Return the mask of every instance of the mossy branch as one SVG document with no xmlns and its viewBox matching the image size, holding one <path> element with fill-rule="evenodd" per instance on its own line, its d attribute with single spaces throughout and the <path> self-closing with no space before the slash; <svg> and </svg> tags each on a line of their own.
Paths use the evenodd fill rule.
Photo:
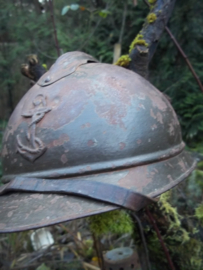
<svg viewBox="0 0 203 270">
<path fill-rule="evenodd" d="M 175 2 L 175 0 L 149 0 L 148 2 L 151 9 L 140 32 L 137 36 L 132 43 L 130 47 L 129 56 L 131 60 L 129 64 L 128 68 L 146 78 L 148 74 L 148 66 L 154 54 L 159 40 L 171 15 Z"/>
</svg>

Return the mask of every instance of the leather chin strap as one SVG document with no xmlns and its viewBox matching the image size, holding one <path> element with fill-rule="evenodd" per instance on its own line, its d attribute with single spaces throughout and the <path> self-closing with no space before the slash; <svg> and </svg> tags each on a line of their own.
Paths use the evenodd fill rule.
<svg viewBox="0 0 203 270">
<path fill-rule="evenodd" d="M 8 183 L 0 187 L 0 196 L 10 192 L 26 192 L 43 193 L 56 194 L 75 195 L 92 199 L 108 203 L 115 205 L 135 211 L 138 211 L 143 208 L 147 205 L 151 203 L 155 203 L 156 200 L 136 192 L 117 186 L 107 183 L 100 182 L 87 180 L 59 179 L 46 179 L 32 178 L 16 177 Z"/>
</svg>

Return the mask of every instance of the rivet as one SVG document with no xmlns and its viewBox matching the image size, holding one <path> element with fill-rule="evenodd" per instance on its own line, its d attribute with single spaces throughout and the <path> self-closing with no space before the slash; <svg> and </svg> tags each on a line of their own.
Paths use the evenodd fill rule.
<svg viewBox="0 0 203 270">
<path fill-rule="evenodd" d="M 50 80 L 50 76 L 49 76 L 43 81 L 46 83 L 48 83 Z"/>
</svg>

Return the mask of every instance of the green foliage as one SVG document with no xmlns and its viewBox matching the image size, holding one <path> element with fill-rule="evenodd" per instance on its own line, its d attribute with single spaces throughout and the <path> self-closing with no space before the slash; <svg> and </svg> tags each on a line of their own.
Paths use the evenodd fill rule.
<svg viewBox="0 0 203 270">
<path fill-rule="evenodd" d="M 133 223 L 130 217 L 125 210 L 116 210 L 114 211 L 108 212 L 97 215 L 92 216 L 88 218 L 90 229 L 95 235 L 99 236 L 103 234 L 111 233 L 121 235 L 125 233 L 132 233 L 133 229 Z"/>
<path fill-rule="evenodd" d="M 149 0 L 147 1 L 151 4 L 155 4 L 157 0 Z"/>
<path fill-rule="evenodd" d="M 150 66 L 150 79 L 156 87 L 170 96 L 172 100 L 172 104 L 175 109 L 182 127 L 183 137 L 189 143 L 195 140 L 198 141 L 202 141 L 203 129 L 203 94 L 187 65 L 185 61 L 168 35 L 164 33 L 161 39 L 158 47 Z M 203 41 L 203 36 L 200 30 L 201 20 L 202 22 L 203 3 L 202 1 L 188 0 L 176 1 L 175 9 L 171 18 L 169 27 L 187 56 L 200 79 L 203 83 L 203 52 L 200 45 Z"/>
<path fill-rule="evenodd" d="M 200 204 L 195 210 L 195 215 L 200 222 L 201 222 L 201 226 L 203 226 L 203 204 Z M 202 178 L 203 180 L 203 176 L 202 174 Z"/>
<path fill-rule="evenodd" d="M 50 270 L 52 269 L 48 267 L 44 264 L 46 263 L 42 263 L 39 267 L 36 268 L 36 270 Z"/>
</svg>

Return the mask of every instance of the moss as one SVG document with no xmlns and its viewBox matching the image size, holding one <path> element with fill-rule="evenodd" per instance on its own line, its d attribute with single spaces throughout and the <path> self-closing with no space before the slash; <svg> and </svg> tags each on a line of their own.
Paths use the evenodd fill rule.
<svg viewBox="0 0 203 270">
<path fill-rule="evenodd" d="M 172 190 L 171 192 L 171 190 L 167 192 L 162 194 L 160 197 L 159 203 L 158 204 L 160 209 L 167 218 L 170 224 L 169 226 L 169 230 L 177 228 L 180 228 L 181 223 L 179 214 L 178 213 L 176 208 L 171 205 L 168 201 L 170 199 Z"/>
<path fill-rule="evenodd" d="M 133 50 L 136 45 L 140 45 L 148 47 L 148 43 L 143 39 L 143 35 L 139 34 L 138 34 L 131 44 L 129 50 L 129 54 L 130 52 L 131 54 L 132 48 Z"/>
<path fill-rule="evenodd" d="M 130 217 L 125 210 L 116 210 L 114 211 L 108 212 L 93 216 L 89 217 L 88 220 L 90 226 L 90 230 L 96 235 L 99 236 L 106 233 L 113 233 L 121 235 L 125 233 L 132 233 L 133 231 L 133 223 Z"/>
<path fill-rule="evenodd" d="M 196 239 L 192 238 L 185 244 L 183 245 L 178 245 L 173 249 L 173 253 L 175 250 L 176 255 L 182 259 L 179 261 L 180 269 L 189 270 L 201 270 L 202 268 L 202 256 L 203 246 L 202 242 Z"/>
<path fill-rule="evenodd" d="M 151 13 L 147 16 L 147 20 L 150 24 L 156 21 L 157 17 L 155 13 Z"/>
<path fill-rule="evenodd" d="M 115 64 L 116 65 L 124 67 L 128 67 L 130 63 L 131 59 L 129 56 L 130 55 L 124 55 L 120 57 Z"/>
</svg>

